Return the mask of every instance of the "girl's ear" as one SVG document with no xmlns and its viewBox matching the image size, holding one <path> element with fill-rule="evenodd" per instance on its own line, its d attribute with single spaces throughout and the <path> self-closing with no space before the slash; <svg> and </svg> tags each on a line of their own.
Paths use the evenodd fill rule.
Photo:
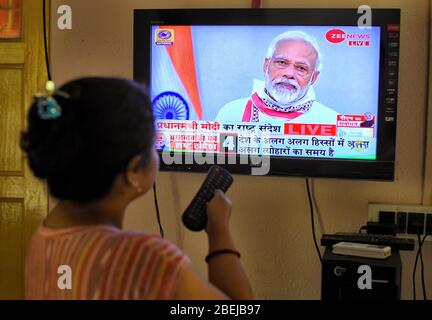
<svg viewBox="0 0 432 320">
<path fill-rule="evenodd" d="M 138 155 L 132 158 L 129 162 L 126 169 L 125 175 L 126 183 L 134 187 L 138 187 L 140 183 L 142 172 L 141 173 L 142 168 L 141 164 L 142 162 L 142 156 Z"/>
</svg>

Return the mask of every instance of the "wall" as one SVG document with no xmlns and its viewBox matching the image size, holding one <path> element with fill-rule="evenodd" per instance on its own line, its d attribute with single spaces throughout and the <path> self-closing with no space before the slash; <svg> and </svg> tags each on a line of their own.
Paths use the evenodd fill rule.
<svg viewBox="0 0 432 320">
<path fill-rule="evenodd" d="M 429 160 L 432 159 L 432 114 L 431 110 L 432 96 L 432 88 L 429 86 L 428 93 L 428 107 L 427 120 L 426 137 L 428 137 L 426 144 L 425 164 L 424 187 L 423 198 L 423 202 L 428 203 L 432 203 L 432 161 Z M 429 20 L 429 43 L 432 43 L 432 22 Z M 432 83 L 432 64 L 429 62 L 429 83 Z M 432 17 L 432 0 L 429 0 L 429 16 Z M 429 61 L 432 61 L 432 51 L 429 49 Z"/>
<path fill-rule="evenodd" d="M 320 299 L 320 265 L 312 241 L 308 203 L 304 180 L 296 178 L 258 177 L 236 176 L 236 181 L 229 193 L 234 205 L 231 225 L 245 266 L 258 297 L 264 299 Z M 400 83 L 396 181 L 390 183 L 325 179 L 314 179 L 314 187 L 321 224 L 318 228 L 319 232 L 355 231 L 367 221 L 367 203 L 372 202 L 418 204 L 423 202 L 424 170 L 424 158 L 428 54 L 429 2 L 425 0 L 385 0 L 368 2 L 371 7 L 382 8 L 402 8 Z M 60 83 L 75 77 L 87 75 L 98 75 L 132 77 L 132 8 L 250 7 L 250 0 L 201 1 L 195 0 L 174 1 L 104 0 L 52 0 L 53 15 L 51 59 L 54 79 Z M 158 192 L 161 214 L 167 237 L 175 242 L 189 254 L 202 273 L 207 273 L 203 259 L 207 251 L 205 234 L 191 234 L 181 226 L 180 215 L 195 193 L 204 177 L 200 174 L 160 173 L 158 180 Z M 126 228 L 158 230 L 152 196 L 150 193 L 130 206 L 126 220 Z M 351 0 L 305 1 L 285 1 L 270 0 L 262 2 L 265 7 L 306 7 L 357 7 L 364 2 Z M 57 9 L 60 4 L 70 4 L 73 10 L 73 31 L 61 31 L 56 28 Z M 412 297 L 411 275 L 414 253 L 403 252 L 403 298 L 408 299 Z M 432 263 L 431 246 L 428 242 L 425 249 L 427 267 Z M 426 272 L 427 287 L 432 290 L 432 272 Z"/>
</svg>

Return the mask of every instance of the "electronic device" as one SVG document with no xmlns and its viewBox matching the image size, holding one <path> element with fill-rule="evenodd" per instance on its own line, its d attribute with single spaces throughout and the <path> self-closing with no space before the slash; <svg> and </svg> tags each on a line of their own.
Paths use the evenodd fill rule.
<svg viewBox="0 0 432 320">
<path fill-rule="evenodd" d="M 401 296 L 401 281 L 402 267 L 400 255 L 398 251 L 394 250 L 389 258 L 385 259 L 374 259 L 335 254 L 331 252 L 331 248 L 327 247 L 323 256 L 322 273 L 321 298 L 327 301 L 356 300 L 399 300 Z M 362 267 L 370 266 L 371 288 L 359 288 L 359 280 L 364 274 Z"/>
<path fill-rule="evenodd" d="M 398 84 L 400 9 L 374 9 L 370 27 L 358 26 L 362 16 L 354 9 L 165 9 L 135 10 L 134 23 L 134 79 L 149 85 L 157 127 L 156 147 L 161 157 L 161 169 L 205 172 L 213 164 L 218 163 L 233 173 L 250 174 L 253 169 L 267 164 L 268 169 L 260 174 L 386 180 L 394 180 Z M 301 56 L 293 56 L 294 46 L 301 46 Z M 280 34 L 291 40 L 277 41 Z"/>
<path fill-rule="evenodd" d="M 226 170 L 219 166 L 212 166 L 210 169 L 206 178 L 198 192 L 183 214 L 182 218 L 185 226 L 192 231 L 200 231 L 206 228 L 207 222 L 207 203 L 213 198 L 215 190 L 227 191 L 233 182 L 233 176 Z"/>
<path fill-rule="evenodd" d="M 369 244 L 359 243 L 344 242 L 340 242 L 332 245 L 332 252 L 335 254 L 363 257 L 367 258 L 384 259 L 388 258 L 391 254 L 391 247 L 387 246 Z"/>
<path fill-rule="evenodd" d="M 330 247 L 337 243 L 342 242 L 360 243 L 389 246 L 393 250 L 401 250 L 414 251 L 414 240 L 407 238 L 402 238 L 389 235 L 372 234 L 360 233 L 349 233 L 339 232 L 341 233 L 329 234 L 324 234 L 321 239 L 321 245 L 323 246 Z"/>
</svg>

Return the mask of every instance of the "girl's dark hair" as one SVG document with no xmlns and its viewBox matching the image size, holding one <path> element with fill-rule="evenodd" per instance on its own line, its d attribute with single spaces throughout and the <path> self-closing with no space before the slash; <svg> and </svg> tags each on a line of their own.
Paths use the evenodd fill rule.
<svg viewBox="0 0 432 320">
<path fill-rule="evenodd" d="M 146 89 L 132 81 L 114 78 L 83 78 L 65 84 L 53 96 L 61 108 L 61 116 L 56 119 L 44 120 L 39 116 L 36 98 L 31 107 L 28 116 L 28 131 L 21 134 L 21 147 L 27 154 L 30 167 L 36 176 L 47 181 L 50 193 L 59 200 L 66 200 L 82 203 L 90 202 L 102 198 L 110 191 L 116 176 L 125 170 L 130 160 L 137 155 L 143 155 L 143 167 L 149 163 L 155 134 L 152 108 Z"/>
</svg>

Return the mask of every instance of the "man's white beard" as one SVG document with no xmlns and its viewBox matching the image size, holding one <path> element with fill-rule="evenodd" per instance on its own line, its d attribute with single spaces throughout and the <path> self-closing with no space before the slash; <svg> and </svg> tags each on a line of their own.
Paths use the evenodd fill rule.
<svg viewBox="0 0 432 320">
<path fill-rule="evenodd" d="M 306 95 L 311 84 L 311 81 L 303 88 L 299 85 L 297 81 L 293 79 L 277 78 L 272 81 L 267 72 L 265 75 L 265 87 L 267 91 L 271 96 L 279 105 L 283 106 L 287 106 L 291 105 L 300 100 Z M 283 84 L 289 84 L 295 88 L 289 89 L 283 86 Z"/>
</svg>

